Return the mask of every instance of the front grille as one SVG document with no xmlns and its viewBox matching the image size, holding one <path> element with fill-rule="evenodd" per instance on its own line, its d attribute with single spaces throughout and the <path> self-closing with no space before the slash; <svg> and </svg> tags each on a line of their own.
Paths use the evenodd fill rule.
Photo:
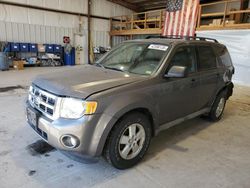
<svg viewBox="0 0 250 188">
<path fill-rule="evenodd" d="M 56 96 L 45 91 L 35 86 L 33 86 L 30 88 L 29 95 L 29 101 L 32 107 L 36 108 L 39 111 L 43 114 L 51 119 L 54 119 L 55 109 L 57 98 Z"/>
</svg>

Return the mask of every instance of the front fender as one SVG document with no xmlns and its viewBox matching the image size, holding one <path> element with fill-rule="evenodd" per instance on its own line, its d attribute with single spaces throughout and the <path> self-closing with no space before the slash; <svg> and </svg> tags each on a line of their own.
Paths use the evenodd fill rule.
<svg viewBox="0 0 250 188">
<path fill-rule="evenodd" d="M 115 125 L 118 120 L 125 114 L 131 111 L 138 109 L 145 109 L 149 111 L 151 113 L 153 120 L 154 129 L 158 128 L 158 123 L 159 109 L 155 102 L 153 98 L 146 94 L 141 94 L 137 95 L 130 95 L 119 97 L 114 97 L 116 98 L 110 97 L 114 100 L 105 99 L 105 103 L 110 102 L 104 110 L 104 112 L 99 121 L 94 132 L 93 140 L 94 139 L 93 145 L 97 146 L 96 151 L 96 156 L 100 156 L 101 155 L 107 139 L 110 133 L 110 132 Z M 96 147 L 90 147 L 94 149 Z"/>
</svg>

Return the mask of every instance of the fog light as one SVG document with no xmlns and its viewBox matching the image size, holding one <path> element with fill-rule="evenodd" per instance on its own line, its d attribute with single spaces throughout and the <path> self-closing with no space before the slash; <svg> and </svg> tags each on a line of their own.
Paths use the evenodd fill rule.
<svg viewBox="0 0 250 188">
<path fill-rule="evenodd" d="M 80 142 L 78 138 L 72 135 L 64 135 L 63 137 L 62 135 L 61 141 L 64 146 L 70 148 L 76 148 L 78 145 L 79 147 L 79 144 Z"/>
</svg>

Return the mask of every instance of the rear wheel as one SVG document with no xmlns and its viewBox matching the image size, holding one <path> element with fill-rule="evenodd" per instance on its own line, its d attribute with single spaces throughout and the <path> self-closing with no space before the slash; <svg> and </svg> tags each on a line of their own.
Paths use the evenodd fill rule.
<svg viewBox="0 0 250 188">
<path fill-rule="evenodd" d="M 117 123 L 115 127 L 107 141 L 104 152 L 104 155 L 108 162 L 112 164 L 115 167 L 119 169 L 124 169 L 129 168 L 135 165 L 142 159 L 146 152 L 149 146 L 151 138 L 151 129 L 150 122 L 146 116 L 142 113 L 136 112 L 137 113 L 128 114 Z"/>
<path fill-rule="evenodd" d="M 226 103 L 226 99 L 227 100 L 225 92 L 221 92 L 217 97 L 213 105 L 209 114 L 209 116 L 210 120 L 215 121 L 216 121 L 220 120 L 223 114 Z"/>
</svg>

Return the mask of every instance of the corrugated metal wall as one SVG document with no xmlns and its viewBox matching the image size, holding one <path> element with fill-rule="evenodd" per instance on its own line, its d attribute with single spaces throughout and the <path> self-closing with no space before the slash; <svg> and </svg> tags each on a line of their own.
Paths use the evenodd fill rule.
<svg viewBox="0 0 250 188">
<path fill-rule="evenodd" d="M 126 40 L 128 39 L 124 36 L 113 36 L 112 39 L 112 45 L 115 46 L 121 43 Z"/>
<path fill-rule="evenodd" d="M 62 43 L 62 37 L 65 35 L 70 36 L 72 39 L 74 35 L 79 29 L 79 17 L 71 15 L 36 10 L 0 4 L 0 41 L 26 42 L 47 43 Z M 87 13 L 87 0 L 8 0 L 14 2 L 39 6 L 76 12 L 83 13 Z M 96 15 L 109 17 L 113 16 L 131 14 L 131 11 L 123 7 L 104 0 L 92 0 L 92 14 Z M 108 20 L 92 19 L 92 40 L 94 46 L 103 46 L 108 47 L 110 43 L 109 40 L 109 34 L 110 24 Z M 85 16 L 83 19 L 83 34 L 87 35 L 87 20 Z"/>
<path fill-rule="evenodd" d="M 0 41 L 18 42 L 22 42 L 43 43 L 47 43 L 62 44 L 62 40 L 63 36 L 69 36 L 72 38 L 77 29 L 73 28 L 61 27 L 51 26 L 37 25 L 33 24 L 17 23 L 0 21 Z"/>
<path fill-rule="evenodd" d="M 92 7 L 93 9 L 91 14 L 96 15 L 108 17 L 118 16 L 132 14 L 132 11 L 125 8 L 119 5 L 110 2 L 105 0 L 92 0 Z M 110 26 L 110 22 L 107 20 L 93 19 L 92 22 L 92 38 L 94 46 L 103 46 L 107 47 L 110 45 L 109 36 Z M 123 41 L 124 37 L 113 37 L 115 41 L 116 42 L 112 44 L 117 44 L 121 41 Z"/>
</svg>

